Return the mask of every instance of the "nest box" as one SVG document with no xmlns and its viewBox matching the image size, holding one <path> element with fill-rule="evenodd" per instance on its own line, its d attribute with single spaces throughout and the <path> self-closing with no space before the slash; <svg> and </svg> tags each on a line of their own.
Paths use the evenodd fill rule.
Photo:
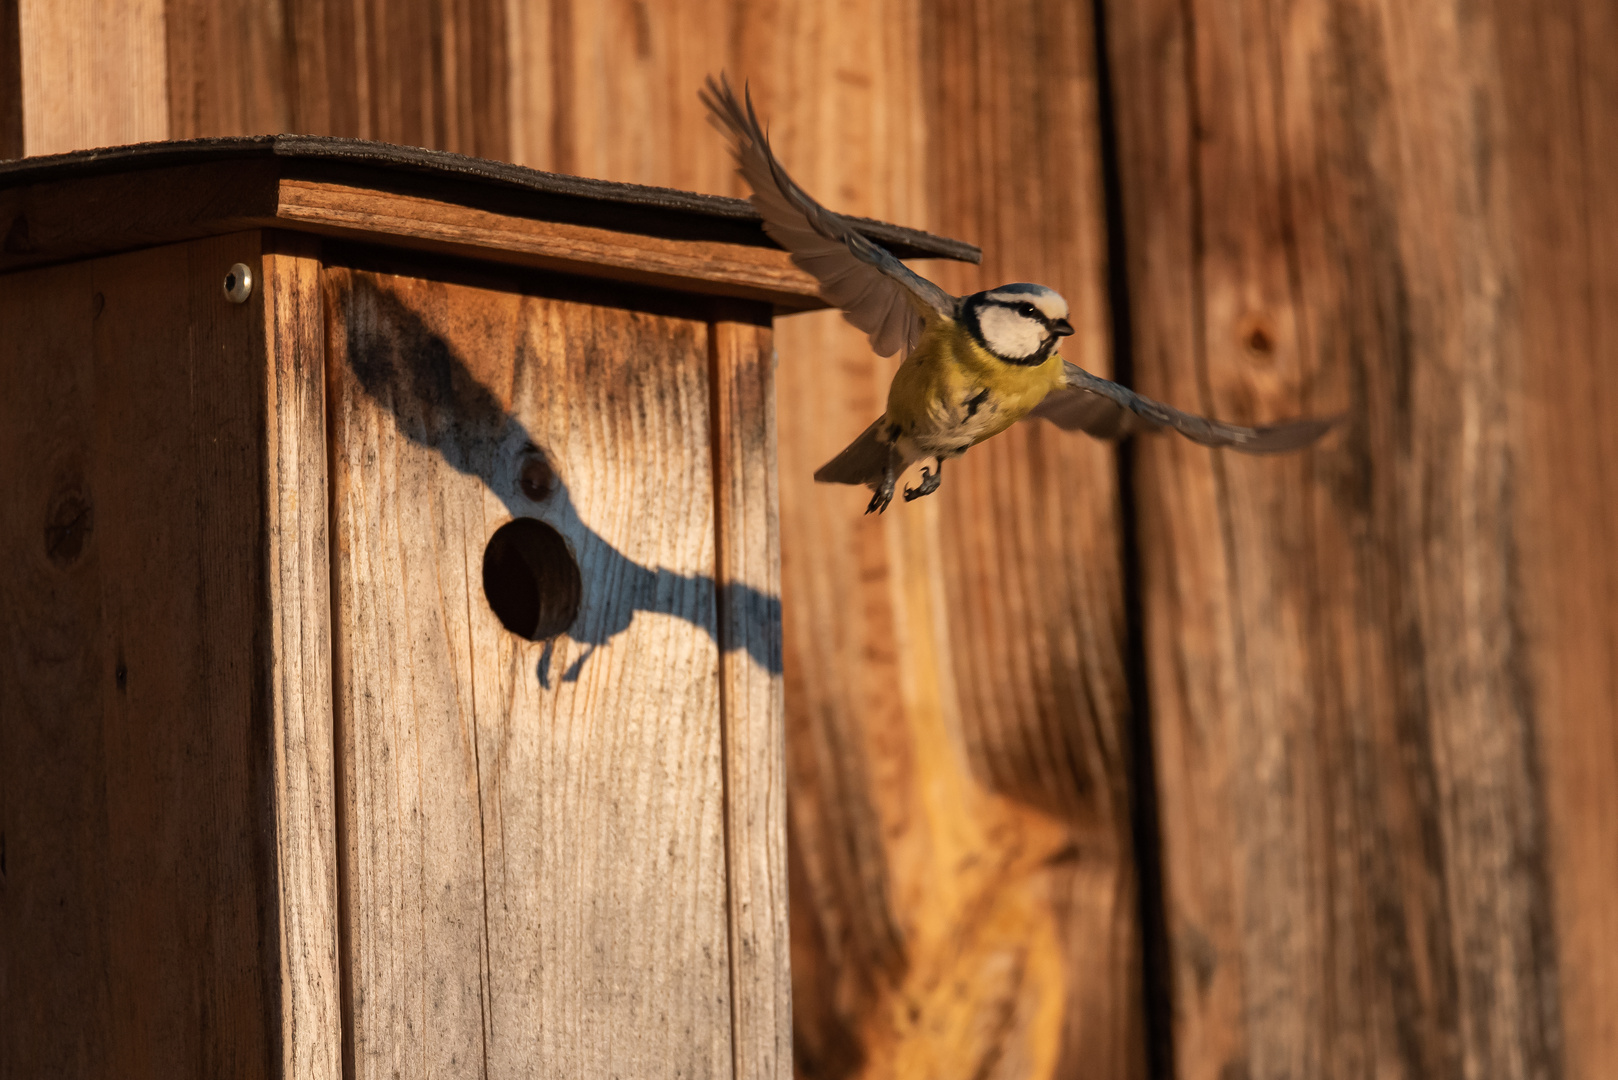
<svg viewBox="0 0 1618 1080">
<path fill-rule="evenodd" d="M 567 178 L 445 154 L 329 139 L 275 137 L 141 146 L 0 165 L 0 925 L 0 1076 L 791 1076 L 771 328 L 776 313 L 821 306 L 814 289 L 741 201 Z M 973 257 L 967 246 L 871 222 L 868 232 L 903 256 Z"/>
</svg>

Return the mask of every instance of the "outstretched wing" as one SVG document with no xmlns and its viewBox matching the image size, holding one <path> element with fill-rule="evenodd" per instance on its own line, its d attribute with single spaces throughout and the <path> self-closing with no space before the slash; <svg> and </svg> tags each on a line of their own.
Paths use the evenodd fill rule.
<svg viewBox="0 0 1618 1080">
<path fill-rule="evenodd" d="M 716 127 L 730 139 L 739 170 L 753 191 L 751 201 L 763 217 L 765 232 L 790 252 L 793 262 L 818 280 L 823 298 L 843 310 L 846 319 L 868 335 L 872 347 L 880 356 L 911 349 L 919 339 L 926 318 L 934 314 L 955 317 L 956 298 L 910 270 L 894 255 L 857 232 L 846 219 L 824 208 L 798 186 L 775 158 L 748 98 L 744 109 L 723 77 L 718 83 L 710 77 L 701 96 Z"/>
<path fill-rule="evenodd" d="M 1067 430 L 1081 430 L 1100 438 L 1117 439 L 1136 431 L 1171 428 L 1202 445 L 1230 448 L 1247 453 L 1280 453 L 1304 447 L 1319 438 L 1341 418 L 1304 419 L 1256 428 L 1229 424 L 1189 414 L 1140 395 L 1119 384 L 1090 374 L 1070 363 L 1064 362 L 1065 386 L 1053 392 L 1028 415 L 1048 420 Z"/>
</svg>

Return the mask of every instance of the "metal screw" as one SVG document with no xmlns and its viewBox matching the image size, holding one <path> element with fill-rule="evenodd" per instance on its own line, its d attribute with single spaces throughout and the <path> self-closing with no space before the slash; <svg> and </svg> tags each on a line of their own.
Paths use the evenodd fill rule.
<svg viewBox="0 0 1618 1080">
<path fill-rule="evenodd" d="M 252 271 L 245 263 L 235 263 L 224 278 L 224 292 L 227 299 L 234 303 L 245 303 L 251 295 L 253 283 Z"/>
</svg>

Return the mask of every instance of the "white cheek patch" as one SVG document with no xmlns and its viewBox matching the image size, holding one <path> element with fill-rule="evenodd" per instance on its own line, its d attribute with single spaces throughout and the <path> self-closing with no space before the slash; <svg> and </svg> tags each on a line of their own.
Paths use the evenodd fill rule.
<svg viewBox="0 0 1618 1080">
<path fill-rule="evenodd" d="M 990 304 L 979 311 L 979 327 L 985 342 L 991 351 L 1002 356 L 1014 358 L 1029 357 L 1038 352 L 1044 342 L 1045 328 L 1042 324 L 1018 314 L 1012 309 Z"/>
</svg>

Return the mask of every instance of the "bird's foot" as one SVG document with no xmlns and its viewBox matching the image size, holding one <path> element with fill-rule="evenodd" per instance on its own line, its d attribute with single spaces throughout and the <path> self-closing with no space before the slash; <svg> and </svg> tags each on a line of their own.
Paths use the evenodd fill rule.
<svg viewBox="0 0 1618 1080">
<path fill-rule="evenodd" d="M 935 492 L 941 484 L 941 477 L 942 471 L 941 466 L 935 471 L 922 466 L 922 481 L 916 488 L 904 488 L 904 501 L 909 502 Z"/>
<path fill-rule="evenodd" d="M 868 514 L 875 512 L 881 514 L 891 502 L 894 492 L 894 482 L 890 479 L 875 490 L 866 512 Z"/>
</svg>

